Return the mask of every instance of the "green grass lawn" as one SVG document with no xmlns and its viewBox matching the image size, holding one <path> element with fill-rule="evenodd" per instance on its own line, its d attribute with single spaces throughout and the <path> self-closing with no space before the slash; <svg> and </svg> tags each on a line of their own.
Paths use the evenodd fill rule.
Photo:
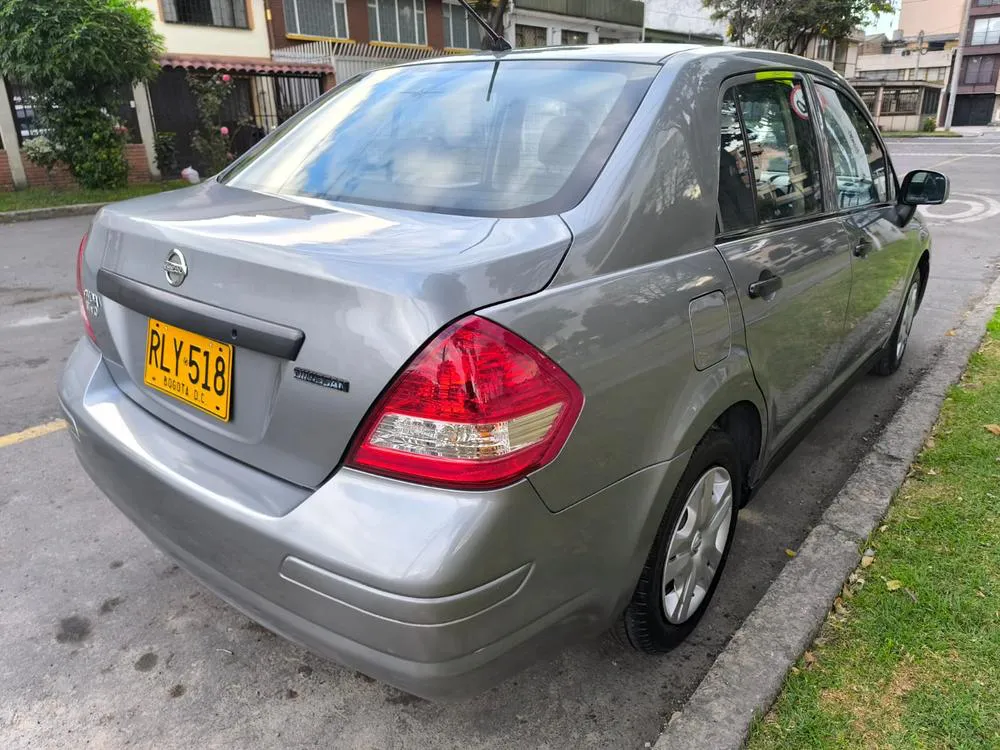
<svg viewBox="0 0 1000 750">
<path fill-rule="evenodd" d="M 895 500 L 884 523 L 869 540 L 870 554 L 853 574 L 815 642 L 789 675 L 782 694 L 770 712 L 754 724 L 748 744 L 749 750 L 828 748 L 846 749 L 937 748 L 980 750 L 1000 747 L 1000 434 L 1000 372 L 1000 313 L 990 325 L 985 345 L 972 359 L 962 382 L 951 390 L 935 430 Z"/>
<path fill-rule="evenodd" d="M 0 212 L 42 208 L 79 204 L 113 202 L 188 186 L 187 182 L 180 180 L 131 185 L 124 188 L 107 190 L 93 190 L 77 189 L 57 190 L 46 188 L 29 188 L 24 190 L 9 192 L 0 192 Z"/>
</svg>

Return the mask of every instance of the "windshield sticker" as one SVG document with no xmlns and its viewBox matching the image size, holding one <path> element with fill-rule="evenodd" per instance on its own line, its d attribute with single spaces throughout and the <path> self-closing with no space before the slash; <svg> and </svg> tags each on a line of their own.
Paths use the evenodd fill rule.
<svg viewBox="0 0 1000 750">
<path fill-rule="evenodd" d="M 802 120 L 809 120 L 808 105 L 804 91 L 801 85 L 795 85 L 790 94 L 790 102 L 793 113 Z"/>
</svg>

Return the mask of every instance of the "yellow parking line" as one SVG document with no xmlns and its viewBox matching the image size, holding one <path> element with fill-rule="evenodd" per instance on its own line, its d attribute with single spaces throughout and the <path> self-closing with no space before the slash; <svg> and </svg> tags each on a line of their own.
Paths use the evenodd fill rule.
<svg viewBox="0 0 1000 750">
<path fill-rule="evenodd" d="M 34 426 L 19 432 L 0 436 L 0 448 L 6 447 L 39 437 L 62 430 L 67 427 L 67 422 L 62 419 L 57 419 L 50 422 Z"/>
</svg>

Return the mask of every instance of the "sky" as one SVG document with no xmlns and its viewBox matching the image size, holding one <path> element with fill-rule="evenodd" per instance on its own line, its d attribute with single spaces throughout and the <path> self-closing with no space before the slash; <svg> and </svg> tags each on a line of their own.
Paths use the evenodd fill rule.
<svg viewBox="0 0 1000 750">
<path fill-rule="evenodd" d="M 889 34 L 897 27 L 899 14 L 897 9 L 896 13 L 880 15 L 875 23 L 870 23 L 865 29 L 866 34 L 881 33 Z"/>
</svg>

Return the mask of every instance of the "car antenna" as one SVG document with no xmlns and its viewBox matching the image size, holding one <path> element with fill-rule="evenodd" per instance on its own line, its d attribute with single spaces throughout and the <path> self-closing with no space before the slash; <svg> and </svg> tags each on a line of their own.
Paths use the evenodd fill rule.
<svg viewBox="0 0 1000 750">
<path fill-rule="evenodd" d="M 511 50 L 512 46 L 503 36 L 490 26 L 490 24 L 477 13 L 467 0 L 457 0 L 482 28 L 486 31 L 492 42 L 491 47 L 492 51 L 501 52 Z"/>
</svg>

